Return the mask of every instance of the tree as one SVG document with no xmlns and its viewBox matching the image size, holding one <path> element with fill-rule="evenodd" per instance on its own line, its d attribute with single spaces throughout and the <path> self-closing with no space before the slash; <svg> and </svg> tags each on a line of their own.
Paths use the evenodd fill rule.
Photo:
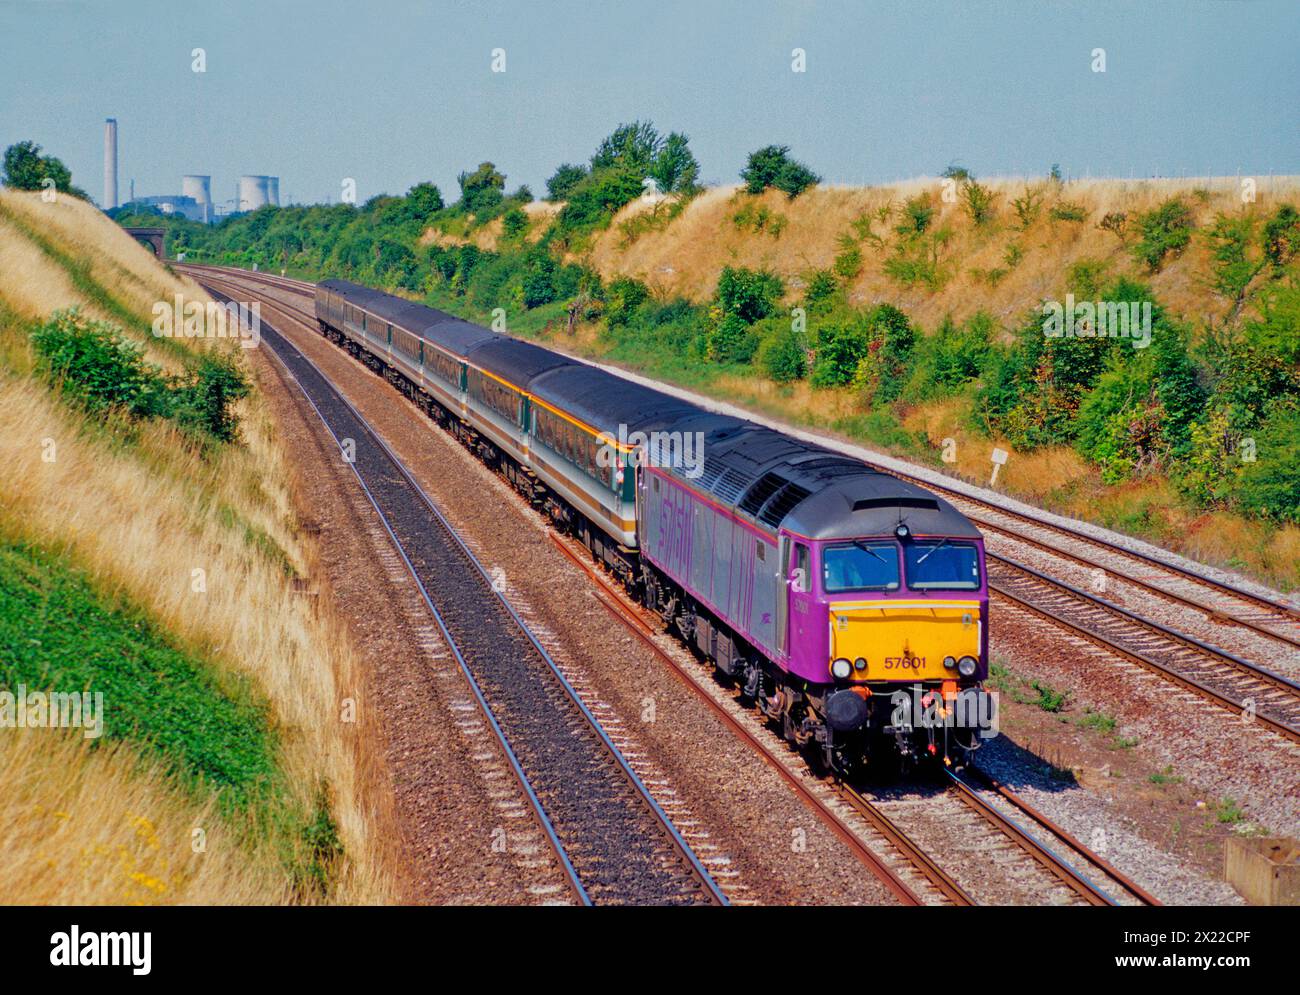
<svg viewBox="0 0 1300 995">
<path fill-rule="evenodd" d="M 583 165 L 565 163 L 559 166 L 554 173 L 547 181 L 548 199 L 553 201 L 566 200 L 574 189 L 588 175 L 587 168 Z"/>
<path fill-rule="evenodd" d="M 461 206 L 469 213 L 476 214 L 494 208 L 502 201 L 506 177 L 489 161 L 481 162 L 473 173 L 462 172 L 457 178 L 461 193 Z"/>
<path fill-rule="evenodd" d="M 431 182 L 422 182 L 412 187 L 406 195 L 406 211 L 407 217 L 422 224 L 427 223 L 431 216 L 444 208 L 444 202 L 438 187 Z"/>
<path fill-rule="evenodd" d="M 627 168 L 643 177 L 649 175 L 653 163 L 663 146 L 663 140 L 652 122 L 635 121 L 628 124 L 622 124 L 601 142 L 591 160 L 591 169 L 593 173 L 616 166 Z"/>
<path fill-rule="evenodd" d="M 85 192 L 71 186 L 71 172 L 60 160 L 52 156 L 40 156 L 41 146 L 31 141 L 22 141 L 8 147 L 4 155 L 4 184 L 12 188 L 32 191 L 45 189 L 47 180 L 53 181 L 54 189 L 86 199 Z"/>
<path fill-rule="evenodd" d="M 808 187 L 820 182 L 820 178 L 805 165 L 791 158 L 789 146 L 770 145 L 751 153 L 748 158 L 746 167 L 740 173 L 749 193 L 756 194 L 769 187 L 774 187 L 784 192 L 792 199 Z"/>
<path fill-rule="evenodd" d="M 698 185 L 699 165 L 689 147 L 687 136 L 674 131 L 666 139 L 651 165 L 649 176 L 654 179 L 660 192 L 692 192 Z"/>
</svg>

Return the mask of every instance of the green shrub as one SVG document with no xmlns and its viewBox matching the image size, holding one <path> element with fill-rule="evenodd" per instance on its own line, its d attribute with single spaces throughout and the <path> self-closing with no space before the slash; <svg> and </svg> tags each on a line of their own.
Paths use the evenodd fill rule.
<svg viewBox="0 0 1300 995">
<path fill-rule="evenodd" d="M 527 213 L 521 208 L 516 206 L 510 208 L 502 217 L 503 233 L 506 238 L 510 239 L 517 238 L 525 233 L 529 225 L 529 219 Z"/>
<path fill-rule="evenodd" d="M 812 272 L 808 277 L 803 301 L 809 313 L 824 313 L 832 308 L 840 292 L 840 286 L 831 270 L 820 269 Z"/>
<path fill-rule="evenodd" d="M 902 219 L 896 229 L 899 234 L 905 237 L 915 236 L 925 232 L 929 227 L 935 215 L 936 211 L 928 193 L 922 193 L 904 201 Z"/>
<path fill-rule="evenodd" d="M 754 356 L 759 344 L 759 337 L 751 330 L 751 325 L 735 314 L 724 314 L 721 319 L 710 332 L 707 341 L 708 357 L 717 363 L 748 363 Z"/>
<path fill-rule="evenodd" d="M 890 277 L 907 286 L 922 285 L 933 292 L 939 290 L 948 278 L 948 268 L 941 264 L 941 253 L 952 237 L 952 231 L 947 225 L 925 235 L 901 241 L 895 248 L 894 253 L 883 263 L 883 271 Z"/>
<path fill-rule="evenodd" d="M 880 304 L 870 310 L 861 321 L 866 337 L 866 348 L 857 363 L 853 376 L 853 385 L 865 394 L 869 404 L 875 401 L 889 402 L 898 398 L 908 378 L 915 341 L 915 333 L 906 315 L 900 309 L 888 304 Z"/>
<path fill-rule="evenodd" d="M 758 362 L 768 377 L 778 383 L 788 383 L 803 379 L 807 374 L 806 336 L 796 331 L 792 324 L 783 322 L 781 327 L 763 341 L 758 354 Z"/>
<path fill-rule="evenodd" d="M 1204 234 L 1211 250 L 1214 289 L 1232 302 L 1239 302 L 1244 298 L 1249 284 L 1265 265 L 1264 257 L 1255 258 L 1255 219 L 1249 215 L 1231 216 L 1218 214 L 1214 223 Z"/>
<path fill-rule="evenodd" d="M 188 373 L 185 379 L 173 388 L 175 395 L 175 416 L 180 425 L 200 430 L 220 442 L 232 442 L 238 438 L 238 419 L 230 407 L 250 394 L 250 384 L 234 360 L 228 356 L 211 352 L 203 355 Z"/>
<path fill-rule="evenodd" d="M 736 316 L 746 323 L 752 323 L 775 312 L 778 300 L 784 294 L 784 287 L 779 277 L 769 271 L 755 271 L 744 268 L 727 266 L 723 268 L 718 281 L 716 299 L 724 314 Z"/>
<path fill-rule="evenodd" d="M 560 296 L 555 285 L 556 264 L 547 253 L 530 253 L 526 263 L 520 287 L 522 306 L 527 309 L 533 309 L 552 302 Z"/>
<path fill-rule="evenodd" d="M 933 385 L 949 389 L 958 387 L 979 377 L 991 350 L 994 322 L 986 312 L 980 311 L 959 326 L 946 316 L 934 334 L 923 341 L 924 364 L 923 377 L 925 386 Z"/>
<path fill-rule="evenodd" d="M 994 191 L 976 181 L 973 177 L 968 176 L 961 184 L 961 189 L 963 200 L 963 207 L 975 226 L 984 226 L 994 218 L 994 205 L 997 195 Z"/>
<path fill-rule="evenodd" d="M 862 359 L 866 355 L 869 339 L 865 323 L 860 320 L 828 323 L 818 329 L 814 363 L 811 378 L 812 386 L 820 388 L 846 386 L 852 382 Z"/>
<path fill-rule="evenodd" d="M 644 174 L 622 165 L 615 165 L 607 168 L 595 169 L 570 190 L 568 201 L 557 218 L 557 227 L 562 232 L 581 232 L 591 230 L 607 223 L 619 209 L 641 194 Z"/>
<path fill-rule="evenodd" d="M 732 217 L 733 224 L 738 228 L 750 230 L 757 234 L 764 233 L 778 239 L 788 223 L 788 216 L 772 211 L 766 206 L 747 201 Z"/>
<path fill-rule="evenodd" d="M 1262 352 L 1292 366 L 1300 364 L 1300 277 L 1293 277 L 1287 281 L 1272 287 L 1260 297 L 1260 317 L 1246 323 L 1245 330 L 1248 342 Z"/>
<path fill-rule="evenodd" d="M 1278 406 L 1263 422 L 1254 438 L 1254 461 L 1242 462 L 1235 499 L 1243 511 L 1275 520 L 1300 524 L 1300 405 Z"/>
<path fill-rule="evenodd" d="M 606 308 L 605 312 L 608 323 L 611 327 L 628 325 L 637 311 L 649 297 L 649 290 L 641 281 L 628 277 L 618 277 L 610 283 L 605 292 Z"/>
<path fill-rule="evenodd" d="M 1061 201 L 1048 212 L 1050 220 L 1077 223 L 1085 221 L 1088 216 L 1088 210 L 1083 206 L 1073 202 Z"/>
<path fill-rule="evenodd" d="M 833 268 L 836 275 L 846 282 L 850 281 L 858 275 L 862 267 L 862 253 L 856 244 L 850 244 L 842 248 L 835 258 Z"/>
<path fill-rule="evenodd" d="M 505 176 L 497 170 L 493 163 L 486 161 L 481 163 L 473 172 L 463 172 L 458 175 L 457 179 L 461 192 L 460 204 L 463 210 L 472 214 L 478 215 L 491 211 L 501 203 L 504 197 Z"/>
<path fill-rule="evenodd" d="M 1274 216 L 1266 221 L 1263 231 L 1263 242 L 1265 254 L 1275 270 L 1279 271 L 1289 263 L 1300 249 L 1300 214 L 1291 204 L 1283 204 L 1278 209 Z"/>
<path fill-rule="evenodd" d="M 1099 298 L 1102 283 L 1109 267 L 1105 261 L 1091 258 L 1083 258 L 1071 265 L 1067 271 L 1067 288 L 1080 300 L 1089 300 Z"/>
<path fill-rule="evenodd" d="M 76 308 L 56 312 L 30 337 L 37 354 L 39 367 L 50 382 L 60 388 L 64 394 L 94 413 L 117 407 L 136 417 L 145 418 L 168 415 L 172 408 L 167 381 L 161 369 L 142 360 L 143 348 L 124 338 L 119 327 L 103 321 L 85 318 Z"/>
<path fill-rule="evenodd" d="M 820 177 L 805 165 L 791 158 L 789 146 L 770 145 L 749 154 L 745 168 L 739 173 L 749 193 L 756 194 L 770 187 L 783 191 L 791 200 L 810 186 L 820 182 Z"/>
<path fill-rule="evenodd" d="M 1190 241 L 1194 223 L 1190 208 L 1177 198 L 1171 198 L 1156 208 L 1139 216 L 1138 223 L 1142 237 L 1133 247 L 1133 254 L 1153 273 L 1159 270 L 1168 256 L 1179 254 Z"/>
<path fill-rule="evenodd" d="M 1032 186 L 1026 185 L 1024 192 L 1021 196 L 1013 199 L 1012 204 L 1018 223 L 1017 227 L 1022 231 L 1027 230 L 1037 219 L 1041 213 L 1043 194 L 1043 188 L 1039 185 Z"/>
</svg>

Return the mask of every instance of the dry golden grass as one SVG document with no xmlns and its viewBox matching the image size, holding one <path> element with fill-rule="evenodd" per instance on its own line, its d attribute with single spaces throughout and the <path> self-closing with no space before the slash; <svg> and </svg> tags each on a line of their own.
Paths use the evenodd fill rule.
<svg viewBox="0 0 1300 995">
<path fill-rule="evenodd" d="M 21 222 L 54 243 L 63 251 L 88 262 L 93 280 L 133 311 L 146 316 L 157 300 L 171 301 L 175 292 L 206 301 L 206 297 L 192 281 L 174 274 L 159 264 L 149 251 L 125 234 L 118 225 L 101 212 L 76 198 L 61 196 L 52 203 L 43 202 L 39 195 L 4 189 L 0 193 L 0 208 L 11 213 Z"/>
<path fill-rule="evenodd" d="M 647 232 L 627 245 L 618 223 L 645 208 L 640 201 L 628 206 L 594 241 L 587 260 L 605 277 L 634 275 L 659 292 L 701 301 L 711 296 L 723 265 L 770 269 L 784 278 L 794 299 L 809 271 L 830 267 L 840 250 L 838 241 L 856 217 L 892 204 L 893 214 L 887 223 L 874 222 L 874 230 L 886 238 L 883 249 L 862 242 L 863 268 L 849 286 L 850 302 L 861 305 L 884 301 L 898 305 L 928 330 L 949 314 L 960 320 L 982 309 L 1004 325 L 1013 323 L 1042 299 L 1066 294 L 1069 268 L 1082 260 L 1101 261 L 1110 276 L 1129 274 L 1148 281 L 1163 304 L 1175 315 L 1194 317 L 1223 313 L 1229 302 L 1215 300 L 1203 283 L 1210 262 L 1207 248 L 1199 239 L 1157 274 L 1149 276 L 1114 235 L 1096 226 L 1107 212 L 1123 210 L 1132 218 L 1173 196 L 1182 196 L 1201 226 L 1210 223 L 1217 212 L 1234 213 L 1241 210 L 1238 180 L 1230 177 L 1153 180 L 1083 180 L 1057 186 L 1033 179 L 999 178 L 984 181 L 997 195 L 994 222 L 975 228 L 959 203 L 943 203 L 939 179 L 923 178 L 877 187 L 816 186 L 792 201 L 773 189 L 753 198 L 734 187 L 710 188 L 663 229 Z M 898 238 L 892 230 L 905 199 L 927 191 L 937 212 L 931 230 L 947 226 L 954 234 L 942 257 L 950 275 L 940 290 L 904 286 L 885 274 L 883 266 Z M 1300 202 L 1300 177 L 1261 178 L 1251 211 L 1261 217 L 1285 201 Z M 738 227 L 732 219 L 743 204 L 753 202 L 786 219 L 779 237 Z M 1043 187 L 1042 214 L 1025 232 L 1014 230 L 1016 219 L 1011 202 L 1030 185 Z M 1063 201 L 1081 204 L 1089 213 L 1082 223 L 1049 220 L 1051 206 Z M 981 274 L 1005 266 L 1004 253 L 1013 242 L 1024 252 L 1023 259 L 993 286 Z"/>
<path fill-rule="evenodd" d="M 265 402 L 257 392 L 240 405 L 244 446 L 226 446 L 205 460 L 166 423 L 145 424 L 134 447 L 118 447 L 88 429 L 80 414 L 57 401 L 46 387 L 21 375 L 31 364 L 28 345 L 9 332 L 0 353 L 11 371 L 0 390 L 0 507 L 6 532 L 25 539 L 61 545 L 105 590 L 124 594 L 190 647 L 224 667 L 253 679 L 272 704 L 282 744 L 281 764 L 305 811 L 310 811 L 322 778 L 330 784 L 332 811 L 348 855 L 333 900 L 376 903 L 393 896 L 386 844 L 377 823 L 389 816 L 369 721 L 351 725 L 340 718 L 345 698 L 357 701 L 357 715 L 368 716 L 356 663 L 340 621 L 295 593 L 285 563 L 299 576 L 316 577 L 318 550 L 299 531 L 285 454 Z M 146 316 L 154 300 L 169 300 L 176 291 L 206 301 L 196 286 L 171 275 L 93 207 L 64 197 L 54 206 L 7 191 L 1 205 L 41 230 L 65 252 L 87 262 L 115 296 Z M 61 277 L 62 267 L 43 253 L 33 257 L 11 226 L 0 231 L 4 253 L 24 261 L 20 290 L 15 270 L 0 270 L 0 300 L 21 316 L 44 315 L 57 308 L 91 304 Z M 151 359 L 165 359 L 141 322 L 135 337 L 152 344 Z M 55 440 L 55 462 L 42 460 L 43 439 Z M 195 570 L 203 570 L 204 592 L 194 591 Z M 114 901 L 111 895 L 82 895 L 82 901 Z M 264 551 L 273 544 L 284 559 Z"/>
<path fill-rule="evenodd" d="M 34 904 L 78 904 L 149 905 L 172 904 L 281 904 L 292 900 L 282 869 L 266 859 L 257 859 L 238 846 L 212 810 L 183 798 L 158 769 L 145 765 L 128 747 L 118 744 L 92 750 L 79 733 L 45 730 L 7 731 L 0 739 L 0 781 L 5 787 L 0 812 L 0 892 L 4 901 Z"/>
<path fill-rule="evenodd" d="M 49 314 L 48 302 L 74 300 L 78 297 L 71 280 L 63 269 L 54 264 L 36 245 L 27 239 L 14 227 L 0 217 L 0 272 L 3 276 L 3 294 L 6 304 L 20 316 L 28 320 L 44 318 Z M 87 313 L 97 317 L 106 317 L 97 307 L 86 307 Z"/>
<path fill-rule="evenodd" d="M 764 377 L 723 374 L 715 379 L 712 393 L 734 403 L 738 403 L 765 414 L 782 417 L 789 421 L 812 425 L 826 425 L 862 412 L 862 403 L 852 390 L 814 389 L 805 380 L 782 386 Z"/>
</svg>

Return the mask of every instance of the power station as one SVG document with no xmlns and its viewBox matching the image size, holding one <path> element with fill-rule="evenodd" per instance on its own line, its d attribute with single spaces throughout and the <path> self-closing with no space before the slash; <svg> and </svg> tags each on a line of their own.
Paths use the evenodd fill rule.
<svg viewBox="0 0 1300 995">
<path fill-rule="evenodd" d="M 279 177 L 259 174 L 246 174 L 239 178 L 235 198 L 231 201 L 213 202 L 211 190 L 211 176 L 206 174 L 187 174 L 181 178 L 181 194 L 135 197 L 134 179 L 131 183 L 131 203 L 155 208 L 163 214 L 178 214 L 202 223 L 213 223 L 221 216 L 249 212 L 265 206 L 280 206 Z M 116 118 L 106 118 L 104 137 L 104 188 L 102 206 L 106 211 L 121 207 L 118 197 L 118 143 L 117 122 Z"/>
</svg>

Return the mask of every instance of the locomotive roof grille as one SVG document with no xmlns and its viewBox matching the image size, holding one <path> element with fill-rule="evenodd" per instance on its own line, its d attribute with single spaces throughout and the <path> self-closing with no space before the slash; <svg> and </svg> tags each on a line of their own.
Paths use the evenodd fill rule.
<svg viewBox="0 0 1300 995">
<path fill-rule="evenodd" d="M 778 527 L 791 510 L 809 496 L 811 492 L 807 489 L 795 483 L 789 483 L 766 502 L 758 516 L 758 520 L 773 527 Z"/>
<path fill-rule="evenodd" d="M 765 474 L 748 490 L 738 506 L 743 511 L 755 517 L 766 501 L 776 493 L 782 487 L 789 483 L 788 479 L 774 472 L 770 472 Z"/>
</svg>

